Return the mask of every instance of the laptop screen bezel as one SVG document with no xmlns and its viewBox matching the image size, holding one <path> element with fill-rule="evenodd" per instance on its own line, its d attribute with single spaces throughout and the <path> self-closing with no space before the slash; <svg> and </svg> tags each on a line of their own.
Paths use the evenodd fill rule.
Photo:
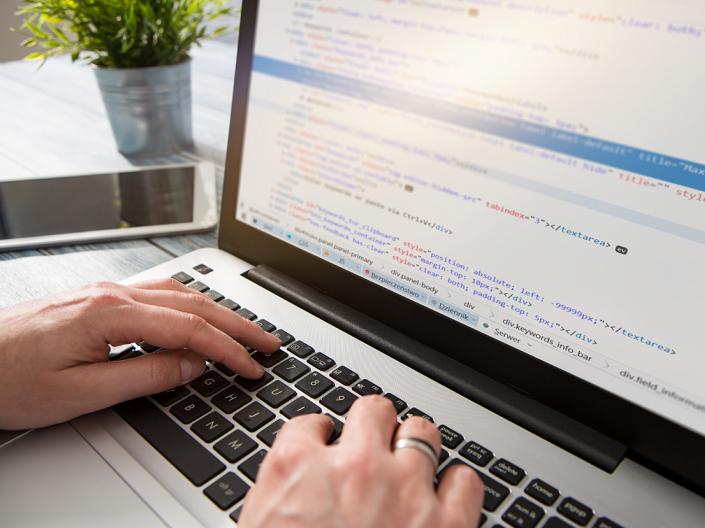
<svg viewBox="0 0 705 528">
<path fill-rule="evenodd" d="M 632 457 L 702 493 L 705 488 L 705 469 L 692 468 L 705 448 L 705 438 L 644 408 L 480 332 L 459 323 L 238 220 L 236 214 L 254 46 L 258 0 L 243 0 L 241 22 L 221 212 L 219 247 L 255 265 L 265 264 L 328 295 L 333 298 L 372 317 L 466 365 L 522 392 L 541 402 L 626 445 Z"/>
</svg>

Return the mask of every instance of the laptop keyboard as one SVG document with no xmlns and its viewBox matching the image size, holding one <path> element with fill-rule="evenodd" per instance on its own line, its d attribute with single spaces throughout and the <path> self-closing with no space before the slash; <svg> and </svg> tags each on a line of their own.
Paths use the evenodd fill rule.
<svg viewBox="0 0 705 528">
<path fill-rule="evenodd" d="M 270 354 L 251 351 L 252 357 L 266 369 L 264 377 L 258 380 L 243 379 L 222 364 L 209 364 L 205 373 L 191 383 L 153 396 L 124 403 L 115 407 L 116 412 L 169 461 L 218 508 L 225 510 L 236 523 L 240 513 L 242 501 L 256 478 L 259 467 L 281 428 L 287 420 L 304 414 L 327 413 L 336 424 L 331 442 L 335 441 L 341 432 L 345 415 L 358 397 L 380 393 L 392 401 L 401 422 L 411 416 L 420 416 L 433 422 L 432 417 L 344 365 L 336 365 L 334 360 L 281 328 L 214 290 L 185 272 L 179 272 L 173 278 L 259 325 L 264 330 L 278 336 L 283 348 Z M 454 464 L 469 464 L 484 482 L 484 508 L 479 526 L 491 528 L 570 528 L 588 526 L 595 528 L 621 528 L 619 524 L 605 517 L 598 517 L 591 507 L 571 496 L 564 496 L 555 485 L 527 474 L 521 465 L 496 455 L 489 447 L 482 445 L 447 425 L 441 424 L 439 428 L 443 445 L 438 476 Z M 141 343 L 122 352 L 118 360 L 155 352 L 159 348 L 146 343 Z M 489 523 L 487 513 L 491 513 L 503 523 Z M 202 273 L 210 268 L 200 265 L 193 269 Z M 547 513 L 545 507 L 555 507 L 556 513 Z"/>
</svg>

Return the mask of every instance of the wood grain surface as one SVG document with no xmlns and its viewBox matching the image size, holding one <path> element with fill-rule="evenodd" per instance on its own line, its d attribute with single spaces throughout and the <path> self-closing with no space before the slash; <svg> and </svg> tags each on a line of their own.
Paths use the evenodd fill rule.
<svg viewBox="0 0 705 528">
<path fill-rule="evenodd" d="M 7 62 L 0 66 L 0 179 L 22 178 L 31 175 L 52 175 L 120 170 L 136 165 L 117 151 L 91 67 L 71 63 L 66 57 L 48 61 L 42 69 L 28 62 Z M 120 280 L 179 255 L 201 248 L 217 246 L 216 232 L 203 234 L 175 236 L 141 240 L 0 253 L 0 308 L 98 280 Z M 236 53 L 234 37 L 223 41 L 208 41 L 192 52 L 193 125 L 195 145 L 193 152 L 152 161 L 156 162 L 209 160 L 217 165 L 219 197 L 221 189 L 229 122 Z"/>
</svg>

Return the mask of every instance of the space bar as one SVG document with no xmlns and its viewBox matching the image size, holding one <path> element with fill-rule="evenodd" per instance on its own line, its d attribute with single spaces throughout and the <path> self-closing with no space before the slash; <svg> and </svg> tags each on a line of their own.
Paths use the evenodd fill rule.
<svg viewBox="0 0 705 528">
<path fill-rule="evenodd" d="M 200 486 L 225 469 L 224 464 L 202 446 L 192 437 L 147 399 L 143 398 L 117 405 L 113 408 L 117 413 L 195 485 Z"/>
</svg>

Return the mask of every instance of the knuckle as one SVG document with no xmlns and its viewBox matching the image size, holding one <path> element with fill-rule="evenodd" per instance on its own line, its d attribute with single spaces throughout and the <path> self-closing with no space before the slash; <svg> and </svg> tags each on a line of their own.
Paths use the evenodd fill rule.
<svg viewBox="0 0 705 528">
<path fill-rule="evenodd" d="M 281 449 L 272 449 L 267 455 L 265 461 L 264 459 L 263 467 L 266 471 L 274 474 L 278 479 L 287 474 L 292 466 L 292 462 L 291 459 L 287 458 Z"/>
<path fill-rule="evenodd" d="M 158 279 L 155 284 L 159 287 L 163 289 L 176 289 L 181 290 L 183 285 L 178 281 L 173 278 L 170 277 L 166 278 Z"/>
<path fill-rule="evenodd" d="M 106 307 L 123 305 L 128 303 L 129 299 L 116 288 L 108 286 L 96 285 L 89 290 L 87 302 L 93 307 L 103 308 Z"/>
<path fill-rule="evenodd" d="M 415 430 L 430 434 L 440 434 L 435 424 L 424 418 L 419 416 L 412 416 L 406 419 L 406 423 L 408 428 L 412 428 Z"/>
<path fill-rule="evenodd" d="M 174 365 L 165 361 L 153 361 L 148 362 L 149 366 L 148 377 L 152 384 L 157 385 L 164 384 L 179 378 L 179 373 Z"/>
<path fill-rule="evenodd" d="M 275 459 L 280 459 L 289 462 L 294 461 L 298 461 L 304 458 L 309 451 L 299 442 L 289 442 L 284 439 L 276 441 L 273 445 L 272 452 Z"/>
<path fill-rule="evenodd" d="M 188 303 L 199 309 L 207 307 L 208 303 L 212 302 L 209 298 L 202 294 L 196 293 L 190 293 L 190 292 L 186 294 L 186 299 Z"/>
<path fill-rule="evenodd" d="M 189 313 L 186 316 L 186 321 L 193 334 L 204 330 L 208 326 L 208 322 L 202 317 L 198 315 Z"/>
<path fill-rule="evenodd" d="M 369 395 L 358 399 L 356 404 L 367 409 L 378 409 L 384 412 L 396 414 L 394 410 L 393 405 L 389 399 L 384 397 L 380 395 Z"/>
<path fill-rule="evenodd" d="M 119 286 L 116 284 L 109 281 L 98 281 L 90 284 L 87 288 L 90 290 L 110 290 L 117 289 Z"/>
<path fill-rule="evenodd" d="M 369 482 L 377 473 L 378 465 L 376 458 L 370 450 L 358 448 L 350 450 L 344 457 L 340 457 L 341 464 L 340 469 L 344 472 L 358 479 Z"/>
<path fill-rule="evenodd" d="M 266 463 L 269 471 L 280 477 L 288 474 L 306 458 L 308 452 L 299 442 L 289 442 L 276 440 L 273 447 L 266 459 Z"/>
<path fill-rule="evenodd" d="M 304 415 L 297 416 L 290 420 L 288 424 L 287 424 L 289 428 L 297 428 L 311 424 L 319 424 L 324 422 L 327 418 L 320 414 L 308 414 Z"/>
<path fill-rule="evenodd" d="M 471 494 L 478 495 L 484 492 L 484 484 L 476 472 L 470 467 L 463 464 L 457 464 L 455 468 L 453 468 L 454 472 L 454 477 L 458 483 L 465 486 Z"/>
<path fill-rule="evenodd" d="M 476 471 L 469 467 L 464 468 L 462 473 L 464 478 L 472 492 L 480 496 L 484 491 L 484 484 Z"/>
</svg>

